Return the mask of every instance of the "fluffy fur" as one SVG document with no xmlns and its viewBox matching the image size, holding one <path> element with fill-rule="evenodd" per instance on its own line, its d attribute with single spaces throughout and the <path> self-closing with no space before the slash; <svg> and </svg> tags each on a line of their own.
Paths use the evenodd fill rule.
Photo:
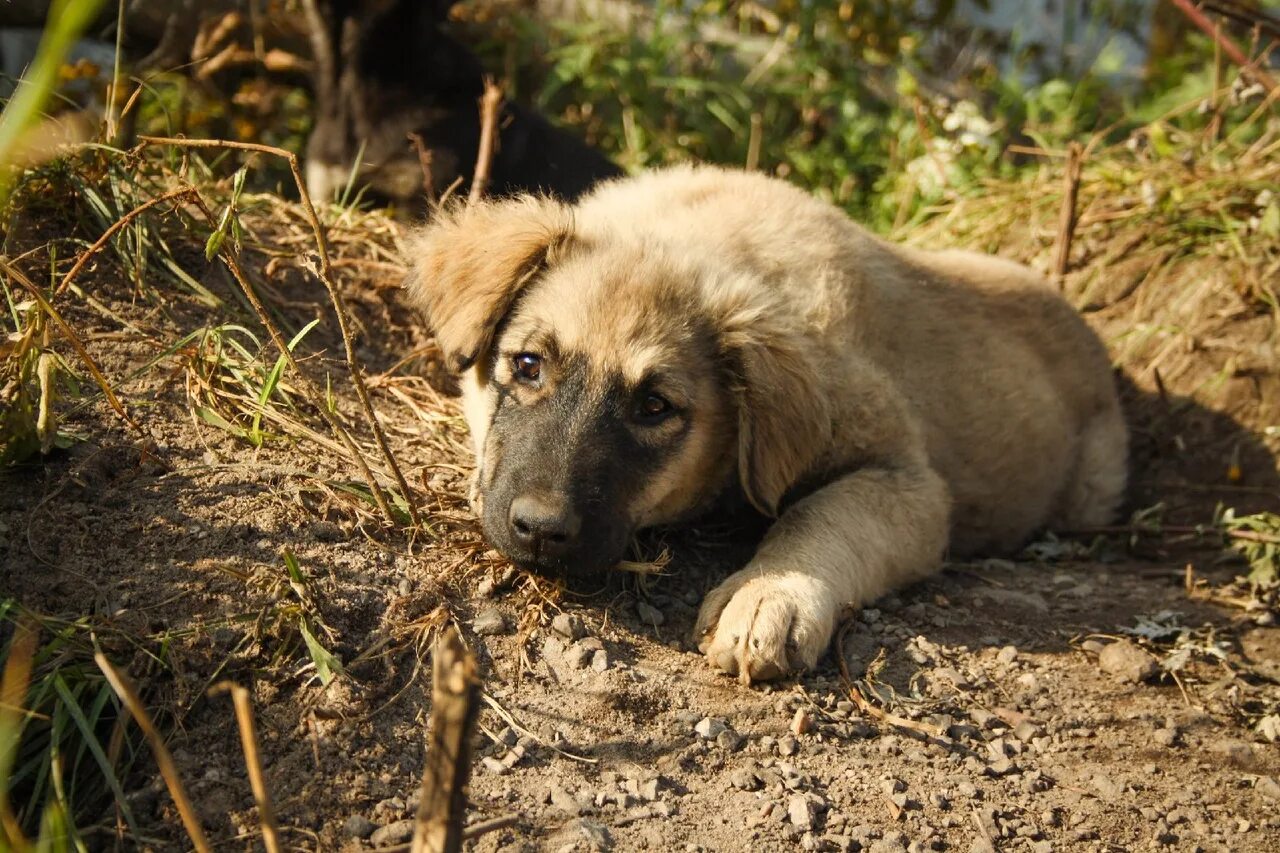
<svg viewBox="0 0 1280 853">
<path fill-rule="evenodd" d="M 560 564 L 604 566 L 616 561 L 634 529 L 688 518 L 728 495 L 741 494 L 762 513 L 777 518 L 751 562 L 706 597 L 696 626 L 701 647 L 714 665 L 749 682 L 812 667 L 828 644 L 840 612 L 937 570 L 945 552 L 997 552 L 1015 548 L 1040 528 L 1104 523 L 1118 507 L 1125 487 L 1126 435 L 1105 349 L 1069 305 L 1025 266 L 965 252 L 925 252 L 889 244 L 854 224 L 841 211 L 775 179 L 710 167 L 681 167 L 607 183 L 575 205 L 527 197 L 453 209 L 419 231 L 411 241 L 409 293 L 425 310 L 451 363 L 463 370 L 465 408 L 478 459 L 475 487 L 486 532 L 499 548 L 521 562 L 548 563 L 511 540 L 517 499 L 532 494 L 576 525 Z M 672 404 L 671 414 L 652 424 L 626 407 L 657 394 Z M 536 382 L 517 377 L 513 363 L 532 352 L 542 360 Z"/>
</svg>

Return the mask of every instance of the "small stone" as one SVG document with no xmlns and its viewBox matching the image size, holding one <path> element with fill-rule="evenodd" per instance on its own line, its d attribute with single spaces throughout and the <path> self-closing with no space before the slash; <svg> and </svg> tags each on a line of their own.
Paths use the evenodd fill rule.
<svg viewBox="0 0 1280 853">
<path fill-rule="evenodd" d="M 510 767 L 499 760 L 491 756 L 486 756 L 482 758 L 482 765 L 490 772 L 496 775 L 502 775 L 510 772 Z"/>
<path fill-rule="evenodd" d="M 664 613 L 646 602 L 642 601 L 637 601 L 636 606 L 637 614 L 641 622 L 654 627 L 660 627 L 665 621 L 665 617 Z"/>
<path fill-rule="evenodd" d="M 384 847 L 402 844 L 407 842 L 412 838 L 414 829 L 414 821 L 406 819 L 389 824 L 376 830 L 369 836 L 369 840 L 373 847 Z"/>
<path fill-rule="evenodd" d="M 1005 645 L 997 654 L 997 660 L 1003 664 L 1011 664 L 1018 658 L 1018 649 L 1012 645 Z"/>
<path fill-rule="evenodd" d="M 353 838 L 368 838 L 377 828 L 376 824 L 361 815 L 352 815 L 345 822 L 343 826 L 343 831 L 346 836 Z"/>
<path fill-rule="evenodd" d="M 929 797 L 930 803 L 937 808 L 944 811 L 950 809 L 950 803 L 946 796 L 939 792 L 932 792 Z"/>
<path fill-rule="evenodd" d="M 580 639 L 585 633 L 585 629 L 581 620 L 578 616 L 564 612 L 561 612 L 554 617 L 551 624 L 552 630 L 571 641 Z"/>
<path fill-rule="evenodd" d="M 506 630 L 506 621 L 502 613 L 495 608 L 487 608 L 479 613 L 473 621 L 472 627 L 476 634 L 483 636 L 493 636 L 503 634 Z"/>
<path fill-rule="evenodd" d="M 791 732 L 796 736 L 801 736 L 810 732 L 813 727 L 813 719 L 807 708 L 802 707 L 797 709 L 791 723 Z"/>
<path fill-rule="evenodd" d="M 777 746 L 779 754 L 785 757 L 794 756 L 799 750 L 799 742 L 794 736 L 788 735 L 783 737 L 778 741 Z"/>
<path fill-rule="evenodd" d="M 612 848 L 613 842 L 607 828 L 602 824 L 585 818 L 578 821 L 577 826 L 578 833 L 584 838 L 592 850 L 607 850 Z"/>
<path fill-rule="evenodd" d="M 788 805 L 788 815 L 792 824 L 803 831 L 807 831 L 813 828 L 815 813 L 814 804 L 806 797 L 802 795 L 797 795 L 790 798 Z"/>
<path fill-rule="evenodd" d="M 1162 728 L 1155 731 L 1153 738 L 1158 745 L 1166 747 L 1174 747 L 1178 738 L 1178 733 L 1176 729 L 1172 728 Z"/>
<path fill-rule="evenodd" d="M 653 778 L 637 785 L 636 794 L 638 797 L 646 801 L 651 802 L 657 799 L 659 790 L 659 779 Z"/>
<path fill-rule="evenodd" d="M 560 785 L 553 785 L 550 791 L 550 799 L 553 806 L 571 815 L 576 816 L 580 815 L 583 810 L 582 804 L 573 795 Z"/>
<path fill-rule="evenodd" d="M 740 790 L 752 791 L 759 790 L 763 785 L 762 780 L 753 772 L 744 769 L 740 769 L 733 772 L 730 777 L 730 783 L 733 788 Z"/>
<path fill-rule="evenodd" d="M 885 780 L 881 784 L 881 789 L 887 795 L 903 792 L 906 790 L 906 783 L 900 779 L 896 778 L 890 778 Z"/>
<path fill-rule="evenodd" d="M 1159 664 L 1155 657 L 1129 640 L 1121 640 L 1108 645 L 1100 652 L 1098 663 L 1102 670 L 1120 681 L 1131 683 L 1138 683 L 1154 677 L 1159 671 Z"/>
<path fill-rule="evenodd" d="M 609 661 L 607 653 L 604 649 L 599 649 L 592 654 L 591 661 L 591 667 L 594 671 L 603 672 L 609 668 Z"/>
<path fill-rule="evenodd" d="M 708 717 L 703 717 L 694 727 L 695 733 L 704 740 L 714 740 L 723 732 L 727 731 L 731 728 L 724 720 Z"/>
<path fill-rule="evenodd" d="M 1276 801 L 1280 801 L 1280 784 L 1275 777 L 1269 776 L 1261 776 L 1256 780 L 1255 787 L 1257 791 L 1267 798 Z"/>
<path fill-rule="evenodd" d="M 719 733 L 716 738 L 716 743 L 720 748 L 730 752 L 735 752 L 741 749 L 745 742 L 745 737 L 732 729 L 728 729 Z"/>
<path fill-rule="evenodd" d="M 1015 737 L 1024 742 L 1030 743 L 1036 737 L 1043 733 L 1040 726 L 1029 720 L 1024 720 L 1015 726 L 1013 732 Z"/>
</svg>

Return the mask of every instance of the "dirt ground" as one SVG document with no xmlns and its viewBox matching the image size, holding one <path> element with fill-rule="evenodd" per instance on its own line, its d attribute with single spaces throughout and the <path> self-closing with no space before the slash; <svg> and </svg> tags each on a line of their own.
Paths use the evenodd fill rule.
<svg viewBox="0 0 1280 853">
<path fill-rule="evenodd" d="M 341 487 L 352 472 L 341 456 L 302 440 L 268 442 L 261 450 L 191 415 L 190 380 L 177 358 L 120 386 L 147 437 L 124 428 L 105 406 L 81 410 L 67 422 L 85 440 L 0 480 L 0 587 L 41 614 L 89 615 L 103 626 L 107 654 L 130 670 L 173 731 L 170 745 L 207 830 L 220 849 L 257 849 L 258 825 L 230 701 L 207 688 L 227 678 L 252 688 L 270 789 L 290 848 L 326 851 L 392 847 L 406 843 L 422 770 L 429 701 L 429 642 L 436 628 L 454 620 L 480 660 L 485 692 L 470 790 L 472 822 L 513 815 L 514 823 L 471 842 L 478 850 L 972 850 L 1280 850 L 1280 755 L 1271 739 L 1280 733 L 1280 638 L 1270 611 L 1247 609 L 1229 581 L 1240 569 L 1186 543 L 1043 543 L 1021 558 L 949 566 L 933 580 L 884 599 L 853 617 L 815 672 L 777 684 L 747 687 L 710 669 L 688 640 L 700 597 L 750 553 L 750 530 L 732 522 L 650 537 L 646 546 L 672 556 L 661 577 L 618 574 L 564 585 L 516 572 L 485 548 L 462 500 L 469 461 L 455 403 L 410 378 L 374 382 L 374 398 L 412 483 L 421 485 L 434 536 L 388 532 Z M 113 315 L 172 336 L 209 321 L 187 305 L 154 311 L 103 264 L 91 287 Z M 155 356 L 155 348 L 83 306 L 68 311 L 110 377 L 123 377 Z M 150 768 L 128 779 L 129 799 L 144 828 L 143 850 L 187 849 L 172 801 Z M 381 377 L 416 341 L 413 333 L 378 334 L 380 318 L 395 315 L 395 292 L 385 288 L 357 299 L 361 358 Z M 301 612 L 345 670 L 323 687 L 298 635 Z M 285 279 L 280 300 L 305 317 L 316 291 Z M 341 377 L 336 339 L 326 324 L 325 352 L 308 363 Z M 290 582 L 282 555 L 295 554 L 305 580 Z M 149 664 L 145 651 L 164 642 L 164 667 Z M 1250 499 L 1275 508 L 1278 496 L 1264 487 Z M 1206 519 L 1215 494 L 1195 498 Z M 211 288 L 230 285 L 204 270 Z"/>
</svg>

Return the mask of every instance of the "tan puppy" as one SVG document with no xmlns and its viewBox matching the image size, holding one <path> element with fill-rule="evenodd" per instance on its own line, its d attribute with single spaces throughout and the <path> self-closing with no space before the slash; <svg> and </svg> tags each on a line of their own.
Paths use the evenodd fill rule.
<svg viewBox="0 0 1280 853">
<path fill-rule="evenodd" d="M 619 561 L 636 529 L 685 519 L 736 493 L 776 520 L 751 562 L 706 596 L 697 624 L 701 647 L 714 665 L 749 682 L 811 667 L 826 648 L 841 611 L 937 570 L 945 552 L 1007 551 L 1043 527 L 1089 525 L 1107 522 L 1122 500 L 1126 467 L 1126 436 L 1105 349 L 1073 310 L 1027 267 L 959 251 L 929 253 L 887 244 L 850 221 L 841 211 L 775 179 L 710 167 L 681 167 L 605 184 L 574 206 L 530 196 L 442 212 L 411 239 L 409 293 L 427 313 L 446 356 L 463 374 L 465 408 L 478 456 L 474 493 L 488 539 L 514 561 L 545 568 L 602 570 Z"/>
</svg>

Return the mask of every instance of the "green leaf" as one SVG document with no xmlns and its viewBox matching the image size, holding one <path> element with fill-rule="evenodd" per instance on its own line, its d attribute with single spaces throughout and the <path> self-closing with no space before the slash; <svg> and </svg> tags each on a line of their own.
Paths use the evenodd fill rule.
<svg viewBox="0 0 1280 853">
<path fill-rule="evenodd" d="M 225 240 L 227 234 L 222 230 L 215 230 L 210 236 L 205 247 L 205 256 L 207 261 L 212 261 L 213 257 L 219 252 Z"/>
<path fill-rule="evenodd" d="M 311 658 L 316 667 L 317 674 L 323 685 L 327 686 L 337 674 L 343 673 L 343 667 L 341 661 L 335 656 L 324 648 L 311 631 L 306 618 L 302 616 L 299 620 L 299 627 Z"/>
</svg>

